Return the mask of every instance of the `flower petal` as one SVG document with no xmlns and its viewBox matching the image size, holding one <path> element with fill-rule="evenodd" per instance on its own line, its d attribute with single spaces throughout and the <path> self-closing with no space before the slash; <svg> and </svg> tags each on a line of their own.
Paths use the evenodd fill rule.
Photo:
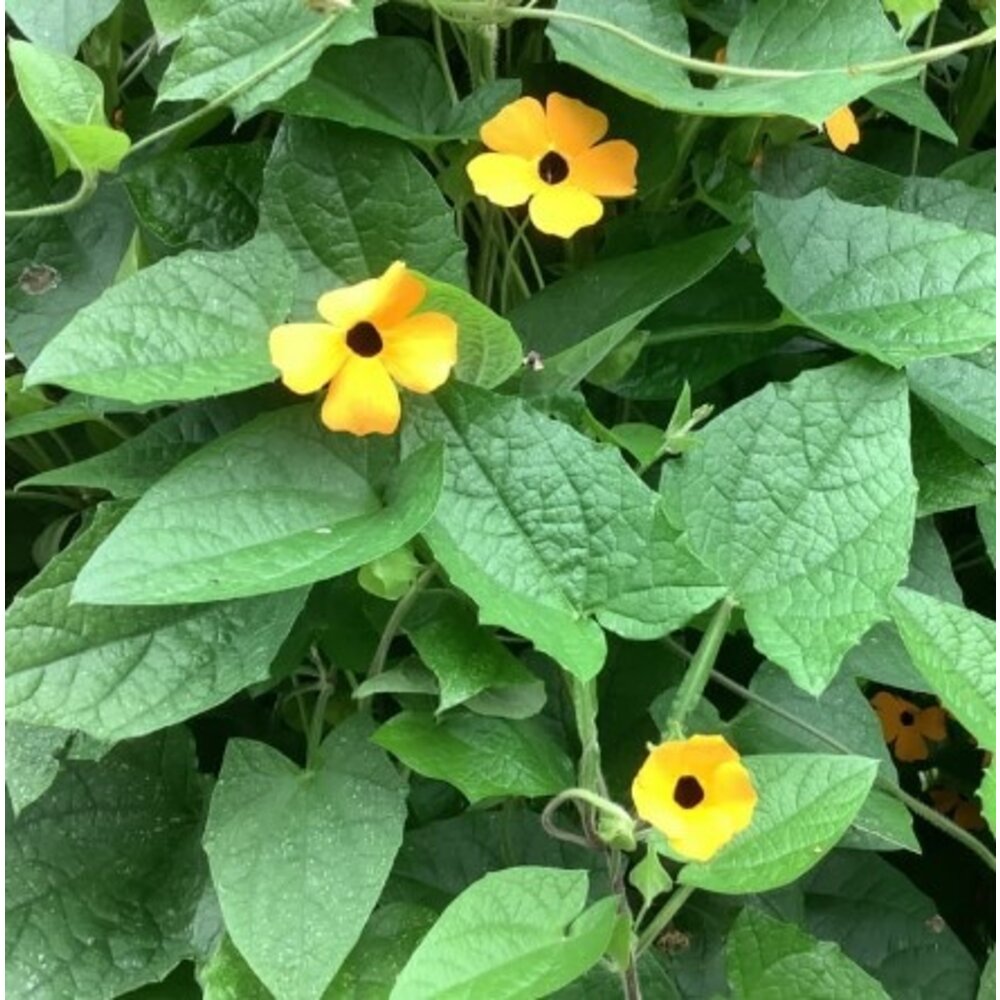
<svg viewBox="0 0 1000 1000">
<path fill-rule="evenodd" d="M 514 155 L 495 153 L 484 153 L 473 158 L 468 164 L 466 170 L 476 193 L 487 198 L 492 203 L 505 207 L 521 206 L 537 191 L 544 186 L 533 161 Z"/>
<path fill-rule="evenodd" d="M 269 347 L 272 364 L 281 372 L 282 382 L 295 393 L 304 394 L 315 392 L 333 378 L 346 360 L 349 352 L 345 342 L 343 333 L 326 324 L 316 323 L 299 323 L 278 326 L 270 332 Z"/>
<path fill-rule="evenodd" d="M 624 197 L 636 194 L 636 169 L 638 154 L 636 147 L 624 140 L 612 140 L 600 144 L 580 154 L 570 161 L 569 182 L 596 196 L 607 197 Z"/>
<path fill-rule="evenodd" d="M 580 101 L 557 93 L 550 93 L 546 100 L 546 114 L 549 136 L 555 149 L 568 158 L 580 153 L 594 145 L 608 132 L 608 118 L 601 112 L 592 108 Z"/>
<path fill-rule="evenodd" d="M 380 294 L 380 279 L 373 278 L 327 292 L 318 299 L 317 308 L 321 317 L 339 332 L 344 333 L 357 323 L 369 319 L 378 306 Z"/>
<path fill-rule="evenodd" d="M 860 131 L 855 117 L 849 106 L 845 106 L 838 109 L 824 121 L 824 126 L 831 143 L 838 151 L 843 152 L 860 141 Z"/>
<path fill-rule="evenodd" d="M 916 727 L 923 737 L 936 741 L 943 741 L 947 736 L 946 715 L 943 709 L 937 706 L 931 706 L 920 711 L 917 717 Z"/>
<path fill-rule="evenodd" d="M 546 186 L 533 197 L 529 204 L 529 213 L 532 223 L 543 233 L 568 238 L 581 229 L 598 221 L 603 214 L 603 205 L 595 196 L 573 185 L 566 183 L 553 186 Z"/>
<path fill-rule="evenodd" d="M 915 726 L 902 727 L 894 742 L 893 751 L 895 758 L 902 762 L 911 762 L 925 760 L 928 756 L 928 748 L 924 737 L 920 734 Z"/>
<path fill-rule="evenodd" d="M 370 279 L 326 293 L 319 298 L 317 306 L 320 315 L 337 329 L 345 332 L 362 320 L 372 322 L 377 326 L 390 326 L 402 319 L 418 306 L 426 294 L 425 286 L 407 268 L 403 261 L 394 261 L 379 278 Z"/>
<path fill-rule="evenodd" d="M 426 296 L 426 285 L 410 271 L 402 261 L 395 261 L 379 279 L 379 293 L 377 303 L 370 320 L 383 332 L 403 320 L 418 307 Z"/>
<path fill-rule="evenodd" d="M 902 729 L 900 719 L 902 700 L 887 691 L 880 691 L 869 700 L 877 713 L 882 730 L 883 738 L 886 743 L 891 743 L 899 734 Z"/>
<path fill-rule="evenodd" d="M 458 326 L 451 317 L 439 312 L 425 312 L 408 318 L 391 329 L 384 331 L 384 347 L 380 357 L 392 378 L 409 390 L 419 393 L 429 393 L 441 386 L 447 379 L 457 360 Z"/>
<path fill-rule="evenodd" d="M 481 126 L 480 137 L 485 145 L 496 152 L 513 154 L 530 159 L 540 156 L 548 147 L 549 142 L 545 111 L 537 98 L 523 97 L 505 106 L 491 119 Z"/>
<path fill-rule="evenodd" d="M 330 430 L 345 431 L 360 436 L 372 433 L 391 434 L 397 429 L 400 417 L 400 402 L 398 392 L 380 358 L 364 358 L 352 354 L 331 383 L 321 414 L 322 421 Z"/>
</svg>

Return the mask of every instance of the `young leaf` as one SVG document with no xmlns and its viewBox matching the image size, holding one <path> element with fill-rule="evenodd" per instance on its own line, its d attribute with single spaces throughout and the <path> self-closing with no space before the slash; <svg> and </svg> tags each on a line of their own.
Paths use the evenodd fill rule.
<svg viewBox="0 0 1000 1000">
<path fill-rule="evenodd" d="M 430 175 L 405 145 L 387 138 L 324 122 L 288 117 L 278 131 L 266 169 L 260 210 L 262 230 L 278 235 L 287 246 L 300 270 L 294 317 L 303 320 L 313 317 L 318 296 L 334 287 L 377 276 L 396 259 L 438 280 L 465 287 L 465 246 L 455 232 L 453 214 Z"/>
<path fill-rule="evenodd" d="M 688 864 L 680 871 L 679 882 L 718 893 L 737 894 L 766 891 L 791 883 L 816 864 L 840 839 L 862 806 L 872 786 L 878 765 L 876 760 L 848 755 L 788 754 L 745 758 L 759 797 L 751 825 L 709 861 Z"/>
<path fill-rule="evenodd" d="M 791 674 L 797 685 L 816 695 L 833 677 L 843 655 L 885 612 L 885 600 L 905 572 L 912 531 L 916 489 L 910 462 L 906 384 L 903 376 L 867 361 L 857 360 L 801 374 L 790 384 L 772 384 L 724 412 L 699 433 L 700 446 L 664 469 L 663 486 L 671 511 L 695 555 L 718 574 L 745 609 L 747 625 L 759 649 Z"/>
<path fill-rule="evenodd" d="M 306 594 L 302 589 L 244 601 L 158 608 L 124 608 L 71 603 L 70 596 L 79 571 L 120 520 L 126 509 L 121 505 L 106 504 L 99 507 L 92 525 L 18 593 L 6 615 L 6 710 L 8 719 L 80 730 L 100 739 L 115 740 L 142 735 L 194 716 L 222 702 L 246 686 L 266 678 L 273 659 L 302 608 Z"/>
<path fill-rule="evenodd" d="M 357 715 L 327 736 L 313 765 L 303 772 L 276 750 L 264 744 L 242 739 L 230 740 L 211 804 L 204 841 L 227 930 L 252 969 L 273 992 L 288 1000 L 317 1000 L 354 947 L 377 901 L 402 840 L 406 789 L 387 757 L 367 740 L 369 724 Z"/>
<path fill-rule="evenodd" d="M 406 543 L 426 524 L 437 506 L 443 472 L 440 446 L 432 446 L 412 455 L 393 474 L 393 483 L 384 501 L 380 493 L 394 457 L 394 443 L 332 434 L 319 424 L 309 404 L 265 414 L 208 445 L 175 468 L 146 493 L 82 570 L 74 589 L 74 600 L 100 604 L 171 604 L 181 601 L 206 601 L 280 591 L 346 572 Z"/>
<path fill-rule="evenodd" d="M 748 997 L 781 996 L 793 983 L 796 996 L 802 1000 L 829 1000 L 833 997 L 852 997 L 858 1000 L 891 1000 L 881 985 L 847 957 L 835 943 L 818 941 L 795 925 L 779 921 L 757 910 L 745 908 L 729 932 L 726 948 L 726 958 L 729 980 L 737 996 Z"/>
<path fill-rule="evenodd" d="M 848 348 L 871 355 L 897 368 L 920 358 L 974 351 L 994 342 L 996 282 L 995 237 L 903 212 L 844 203 L 821 189 L 794 201 L 758 194 L 754 203 L 759 252 L 766 268 L 769 289 L 805 323 Z"/>
<path fill-rule="evenodd" d="M 7 824 L 7 987 L 14 995 L 48 997 L 116 996 L 163 977 L 180 961 L 194 954 L 193 929 L 208 877 L 198 839 L 203 787 L 196 773 L 193 740 L 181 730 L 169 730 L 143 740 L 121 744 L 99 762 L 67 761 L 47 793 Z"/>
<path fill-rule="evenodd" d="M 227 0 L 207 0 L 199 6 L 195 20 L 188 26 L 162 81 L 158 101 L 179 101 L 196 99 L 217 100 L 227 97 L 233 89 L 253 80 L 252 85 L 227 101 L 241 120 L 250 117 L 261 105 L 274 100 L 307 77 L 314 62 L 328 45 L 347 45 L 373 34 L 372 0 L 357 0 L 349 5 L 338 5 L 330 12 L 324 14 L 297 0 L 242 0 L 235 4 Z M 294 51 L 294 57 L 275 67 Z"/>
<path fill-rule="evenodd" d="M 914 664 L 940 698 L 944 706 L 974 737 L 982 747 L 991 751 L 996 749 L 996 624 L 972 611 L 901 586 L 893 593 L 891 606 L 893 617 Z"/>
<path fill-rule="evenodd" d="M 69 166 L 87 176 L 94 176 L 100 171 L 113 171 L 131 147 L 126 133 L 111 128 L 104 115 L 104 91 L 99 77 L 83 63 L 24 41 L 10 39 L 8 50 L 21 98 L 51 148 L 57 176 Z"/>
<path fill-rule="evenodd" d="M 50 383 L 139 404 L 219 395 L 272 381 L 276 374 L 268 356 L 267 337 L 270 329 L 285 319 L 292 301 L 295 267 L 279 241 L 265 235 L 235 250 L 217 253 L 189 252 L 163 260 L 106 291 L 98 300 L 79 312 L 47 346 L 28 371 L 25 385 Z"/>
<path fill-rule="evenodd" d="M 517 720 L 483 717 L 467 713 L 449 715 L 438 721 L 431 713 L 403 712 L 379 728 L 373 738 L 375 742 L 395 755 L 407 766 L 423 775 L 454 784 L 472 802 L 498 796 L 538 796 L 554 794 L 573 784 L 572 765 L 564 752 L 550 737 L 542 724 L 534 720 Z"/>
<path fill-rule="evenodd" d="M 419 946 L 397 979 L 389 1000 L 427 1000 L 431 998 L 488 996 L 493 1000 L 511 1000 L 547 996 L 584 973 L 599 960 L 611 938 L 616 918 L 617 903 L 608 896 L 587 909 L 588 881 L 587 872 L 547 868 L 521 867 L 486 875 L 450 904 Z"/>
</svg>

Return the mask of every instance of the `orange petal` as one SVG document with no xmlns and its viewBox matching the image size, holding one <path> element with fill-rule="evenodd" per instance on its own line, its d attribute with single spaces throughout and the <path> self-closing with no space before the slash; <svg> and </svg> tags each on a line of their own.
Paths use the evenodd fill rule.
<svg viewBox="0 0 1000 1000">
<path fill-rule="evenodd" d="M 315 392 L 333 378 L 344 363 L 349 353 L 342 333 L 325 324 L 315 323 L 301 323 L 278 326 L 270 332 L 269 347 L 272 364 L 281 372 L 282 382 L 295 393 L 304 394 Z"/>
<path fill-rule="evenodd" d="M 838 109 L 824 121 L 824 126 L 831 143 L 838 151 L 843 152 L 860 141 L 860 131 L 855 116 L 848 105 Z"/>
<path fill-rule="evenodd" d="M 881 691 L 871 698 L 871 704 L 875 709 L 881 725 L 884 741 L 889 744 L 897 737 L 902 728 L 899 717 L 901 712 L 901 699 L 886 691 Z"/>
<path fill-rule="evenodd" d="M 479 133 L 484 144 L 493 151 L 512 154 L 529 159 L 539 156 L 548 148 L 549 143 L 545 112 L 539 100 L 529 97 L 523 97 L 507 105 L 491 119 L 482 125 Z"/>
<path fill-rule="evenodd" d="M 550 93 L 546 100 L 546 115 L 549 135 L 553 147 L 567 158 L 577 155 L 588 149 L 596 143 L 608 132 L 608 119 L 603 113 L 590 107 L 578 100 L 556 93 Z"/>
<path fill-rule="evenodd" d="M 397 429 L 400 417 L 400 402 L 397 390 L 379 357 L 367 358 L 351 355 L 331 383 L 321 411 L 322 422 L 331 430 L 348 432 L 360 436 L 372 433 L 391 434 Z"/>
<path fill-rule="evenodd" d="M 936 741 L 942 741 L 947 737 L 946 714 L 940 707 L 932 706 L 920 711 L 917 716 L 916 726 L 923 737 Z"/>
<path fill-rule="evenodd" d="M 955 810 L 953 817 L 956 824 L 964 829 L 972 831 L 980 830 L 985 828 L 985 822 L 980 809 L 974 803 L 962 800 Z"/>
<path fill-rule="evenodd" d="M 379 279 L 379 296 L 370 320 L 381 330 L 387 330 L 403 320 L 418 307 L 426 296 L 426 286 L 402 261 L 395 261 Z"/>
<path fill-rule="evenodd" d="M 916 726 L 902 728 L 896 738 L 893 751 L 896 758 L 902 762 L 911 762 L 925 760 L 929 754 L 925 739 L 917 730 Z"/>
<path fill-rule="evenodd" d="M 410 272 L 403 261 L 394 261 L 381 276 L 328 292 L 321 296 L 317 304 L 320 315 L 336 329 L 345 332 L 362 320 L 372 322 L 377 326 L 390 326 L 402 319 L 420 304 L 426 293 L 423 283 Z"/>
<path fill-rule="evenodd" d="M 457 360 L 458 327 L 454 320 L 443 313 L 427 312 L 410 317 L 391 329 L 384 331 L 384 347 L 380 357 L 392 378 L 409 390 L 419 393 L 429 393 L 441 386 L 447 379 Z"/>
<path fill-rule="evenodd" d="M 564 183 L 556 186 L 545 186 L 529 202 L 529 214 L 532 222 L 541 232 L 565 238 L 569 238 L 579 230 L 598 221 L 603 214 L 603 205 L 596 197 L 573 185 Z"/>
<path fill-rule="evenodd" d="M 600 144 L 573 158 L 570 164 L 569 182 L 596 196 L 607 197 L 625 197 L 635 194 L 638 151 L 632 144 L 624 140 L 612 140 Z"/>
<path fill-rule="evenodd" d="M 521 206 L 544 185 L 533 161 L 514 155 L 495 153 L 484 153 L 473 158 L 467 165 L 467 172 L 476 193 L 487 198 L 492 203 L 505 207 Z"/>
<path fill-rule="evenodd" d="M 322 295 L 317 302 L 317 309 L 322 318 L 339 332 L 344 333 L 357 323 L 364 320 L 369 320 L 378 305 L 380 293 L 380 279 L 368 279 L 361 282 L 333 290 Z"/>
</svg>

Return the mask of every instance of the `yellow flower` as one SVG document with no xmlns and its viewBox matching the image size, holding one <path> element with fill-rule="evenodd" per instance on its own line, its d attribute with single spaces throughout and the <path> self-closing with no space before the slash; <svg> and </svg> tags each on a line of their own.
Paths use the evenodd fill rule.
<svg viewBox="0 0 1000 1000">
<path fill-rule="evenodd" d="M 372 433 L 391 434 L 397 429 L 400 417 L 400 401 L 396 383 L 416 393 L 427 394 L 444 384 L 457 360 L 457 325 L 451 317 L 437 312 L 413 313 L 426 296 L 426 286 L 398 260 L 379 277 L 323 294 L 316 305 L 324 323 L 294 323 L 276 327 L 270 333 L 270 356 L 285 385 L 295 393 L 310 394 L 330 383 L 320 416 L 330 430 L 365 435 Z"/>
<path fill-rule="evenodd" d="M 566 238 L 601 219 L 604 209 L 600 198 L 626 197 L 635 194 L 638 150 L 624 139 L 601 142 L 609 127 L 605 114 L 563 94 L 553 93 L 547 96 L 544 108 L 536 98 L 526 97 L 513 101 L 480 128 L 481 141 L 492 151 L 475 156 L 466 167 L 475 191 L 497 205 L 511 207 L 529 203 L 529 215 L 536 228 L 545 233 Z"/>
<path fill-rule="evenodd" d="M 653 748 L 634 779 L 632 794 L 638 815 L 665 835 L 671 847 L 683 856 L 699 861 L 707 860 L 750 824 L 757 802 L 757 795 L 748 772 L 735 749 L 720 735 L 697 735 L 685 740 L 667 742 Z"/>
<path fill-rule="evenodd" d="M 849 106 L 843 106 L 831 114 L 824 122 L 824 128 L 832 144 L 838 151 L 843 152 L 860 141 L 860 130 L 855 117 Z"/>
<path fill-rule="evenodd" d="M 936 706 L 922 709 L 907 700 L 882 690 L 872 698 L 871 702 L 878 715 L 885 742 L 893 745 L 893 754 L 901 763 L 925 760 L 929 754 L 927 740 L 940 741 L 945 739 L 947 735 L 945 712 Z"/>
</svg>

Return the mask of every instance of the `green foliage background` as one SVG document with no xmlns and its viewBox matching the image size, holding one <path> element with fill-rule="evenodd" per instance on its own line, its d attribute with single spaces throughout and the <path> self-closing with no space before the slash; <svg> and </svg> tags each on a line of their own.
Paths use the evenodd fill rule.
<svg viewBox="0 0 1000 1000">
<path fill-rule="evenodd" d="M 11 997 L 258 1000 L 477 998 L 976 998 L 994 995 L 992 837 L 995 812 L 995 265 L 994 4 L 967 0 L 562 0 L 522 6 L 501 0 L 80 0 L 59 4 L 7 0 L 9 102 L 7 108 L 7 984 Z M 362 440 L 324 430 L 315 407 L 279 388 L 266 344 L 273 325 L 311 318 L 319 293 L 377 275 L 398 258 L 423 275 L 430 306 L 455 316 L 461 332 L 456 376 L 434 396 L 405 396 L 400 434 Z M 587 101 L 639 150 L 638 193 L 568 242 L 544 236 L 473 195 L 464 171 L 484 122 L 517 96 L 556 90 Z M 742 754 L 761 798 L 751 826 L 707 862 L 685 863 L 647 829 L 632 839 L 629 787 L 649 743 L 679 731 L 723 734 Z M 949 713 L 948 738 L 917 763 L 896 762 L 867 698 L 884 689 Z M 931 788 L 978 800 L 989 827 L 971 831 L 932 807 Z M 846 156 L 830 148 L 821 123 L 850 102 L 863 138 Z"/>
</svg>

